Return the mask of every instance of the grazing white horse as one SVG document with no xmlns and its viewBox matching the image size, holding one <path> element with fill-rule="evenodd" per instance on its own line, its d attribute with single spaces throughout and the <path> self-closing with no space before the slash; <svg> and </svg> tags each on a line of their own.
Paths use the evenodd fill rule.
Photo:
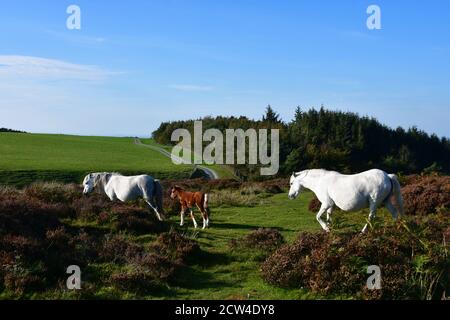
<svg viewBox="0 0 450 320">
<path fill-rule="evenodd" d="M 98 188 L 104 192 L 112 202 L 117 199 L 123 202 L 137 199 L 142 197 L 155 213 L 158 219 L 162 222 L 164 213 L 163 208 L 163 193 L 161 185 L 158 180 L 153 179 L 152 177 L 147 175 L 131 176 L 126 176 L 116 173 L 91 173 L 86 176 L 83 181 L 84 188 L 83 193 L 87 194 L 93 191 L 94 188 Z"/>
<path fill-rule="evenodd" d="M 303 187 L 313 191 L 321 203 L 321 207 L 316 217 L 322 228 L 328 232 L 330 227 L 322 220 L 323 213 L 327 212 L 327 222 L 331 222 L 331 215 L 335 206 L 344 211 L 357 211 L 368 207 L 370 211 L 369 217 L 369 221 L 375 217 L 377 208 L 383 204 L 389 210 L 393 218 L 397 219 L 398 213 L 390 199 L 393 194 L 395 197 L 400 215 L 403 215 L 403 199 L 401 193 L 401 188 L 397 178 L 394 174 L 388 174 L 381 170 L 375 169 L 352 175 L 345 175 L 337 172 L 320 169 L 312 169 L 294 173 L 290 179 L 290 184 L 289 199 L 295 199 L 298 195 Z M 367 231 L 368 225 L 367 223 L 362 230 L 363 233 Z"/>
</svg>

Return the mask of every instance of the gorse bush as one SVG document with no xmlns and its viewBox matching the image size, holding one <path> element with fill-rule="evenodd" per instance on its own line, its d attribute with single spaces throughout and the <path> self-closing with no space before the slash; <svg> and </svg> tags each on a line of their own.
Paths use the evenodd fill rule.
<svg viewBox="0 0 450 320">
<path fill-rule="evenodd" d="M 374 230 L 367 234 L 351 234 L 301 233 L 294 243 L 282 246 L 262 264 L 262 277 L 266 282 L 283 287 L 306 288 L 324 294 L 344 294 L 369 299 L 438 299 L 447 294 L 450 287 L 449 276 L 450 268 L 449 245 L 446 237 L 450 223 L 449 216 L 431 216 L 427 220 L 417 219 L 406 222 L 401 222 Z M 370 290 L 366 287 L 367 269 L 371 265 L 380 266 L 382 277 L 381 290 Z"/>
</svg>

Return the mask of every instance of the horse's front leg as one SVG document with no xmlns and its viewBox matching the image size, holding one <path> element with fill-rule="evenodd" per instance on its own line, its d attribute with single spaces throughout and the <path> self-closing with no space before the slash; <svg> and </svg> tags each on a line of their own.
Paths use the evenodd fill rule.
<svg viewBox="0 0 450 320">
<path fill-rule="evenodd" d="M 328 232 L 330 231 L 326 223 L 323 221 L 322 216 L 327 210 L 328 209 L 327 206 L 322 205 L 319 211 L 316 216 L 316 218 L 319 223 L 324 231 Z"/>
<path fill-rule="evenodd" d="M 157 217 L 157 218 L 159 221 L 163 221 L 163 220 L 155 205 L 152 200 L 145 200 L 146 202 L 155 213 Z"/>
</svg>

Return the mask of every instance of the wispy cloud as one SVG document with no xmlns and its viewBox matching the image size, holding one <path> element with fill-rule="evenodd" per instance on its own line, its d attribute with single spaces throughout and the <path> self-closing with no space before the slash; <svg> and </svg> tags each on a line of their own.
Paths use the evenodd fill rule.
<svg viewBox="0 0 450 320">
<path fill-rule="evenodd" d="M 59 60 L 29 56 L 13 55 L 0 55 L 0 78 L 24 78 L 32 80 L 70 80 L 93 81 L 101 81 L 116 73 L 105 70 L 97 66 L 77 64 L 67 62 Z"/>
<path fill-rule="evenodd" d="M 174 85 L 169 85 L 169 88 L 181 91 L 190 92 L 203 92 L 212 91 L 213 89 L 213 87 L 209 86 L 198 85 L 186 84 L 172 84 Z"/>
<path fill-rule="evenodd" d="M 107 38 L 100 36 L 87 35 L 83 35 L 72 32 L 62 32 L 51 30 L 45 30 L 46 33 L 58 40 L 60 40 L 72 43 L 86 45 L 99 45 L 108 42 Z"/>
</svg>

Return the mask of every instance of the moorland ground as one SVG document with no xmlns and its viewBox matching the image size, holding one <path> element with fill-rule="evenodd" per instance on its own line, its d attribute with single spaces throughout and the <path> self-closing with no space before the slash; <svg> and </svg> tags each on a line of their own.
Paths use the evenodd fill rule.
<svg viewBox="0 0 450 320">
<path fill-rule="evenodd" d="M 45 257 L 36 240 L 52 245 L 57 240 L 63 243 L 60 249 L 67 247 L 72 235 L 82 243 L 88 243 L 86 235 L 96 238 L 100 248 L 111 237 L 120 236 L 129 242 L 130 248 L 138 244 L 150 249 L 158 240 L 161 234 L 145 228 L 153 223 L 145 209 L 135 209 L 136 204 L 131 203 L 129 208 L 93 197 L 82 198 L 79 185 L 25 188 L 24 195 L 13 195 L 22 192 L 8 187 L 1 189 L 0 224 L 18 223 L 23 217 L 21 212 L 56 213 L 64 229 L 46 230 L 43 235 L 44 239 L 25 239 L 20 234 L 9 234 L 15 230 L 0 228 L 0 240 L 6 244 L 6 255 L 1 255 L 13 268 L 4 275 L 6 280 L 3 288 L 0 282 L 0 298 L 20 298 L 70 299 L 75 298 L 126 299 L 268 299 L 358 298 L 351 294 L 321 294 L 296 285 L 291 288 L 272 285 L 263 279 L 261 267 L 269 252 L 234 246 L 233 242 L 260 228 L 269 228 L 279 231 L 288 245 L 294 243 L 300 232 L 308 231 L 321 235 L 320 227 L 309 207 L 313 194 L 305 191 L 297 200 L 287 200 L 287 181 L 280 180 L 274 193 L 272 188 L 242 185 L 235 181 L 238 185 L 224 189 L 216 188 L 211 191 L 211 228 L 204 230 L 194 230 L 192 222 L 188 218 L 184 227 L 179 227 L 179 210 L 166 193 L 165 204 L 170 215 L 163 228 L 174 230 L 185 237 L 198 243 L 200 251 L 173 275 L 173 279 L 148 290 L 134 290 L 132 284 L 141 280 L 129 276 L 136 266 L 142 269 L 142 261 L 136 263 L 136 256 L 121 264 L 111 260 L 90 257 L 83 271 L 84 283 L 90 289 L 76 293 L 65 290 L 63 284 L 47 286 L 38 290 L 22 290 L 29 280 L 40 280 L 30 276 L 46 272 L 42 262 L 32 260 L 29 265 L 23 265 L 21 261 L 15 261 L 14 250 L 26 252 L 37 250 Z M 185 178 L 193 169 L 189 166 L 174 166 L 167 157 L 156 151 L 135 145 L 132 138 L 78 137 L 73 136 L 12 134 L 0 134 L 0 184 L 22 187 L 38 180 L 55 180 L 79 183 L 79 176 L 90 171 L 110 171 L 158 173 L 164 178 Z M 432 213 L 437 208 L 447 208 L 449 204 L 447 184 L 438 185 L 433 177 L 425 179 L 422 185 L 410 184 L 408 202 L 413 204 L 415 199 L 423 199 L 409 209 L 414 214 L 427 199 L 433 200 L 432 205 L 424 207 L 424 214 Z M 354 213 L 335 212 L 333 223 L 333 233 L 358 233 L 366 222 L 367 210 Z M 373 225 L 376 228 L 396 225 L 383 207 Z M 76 192 L 69 201 L 58 193 L 61 188 L 64 193 Z M 422 264 L 434 267 L 431 259 L 424 254 Z M 411 248 L 406 247 L 406 255 L 400 252 L 400 257 L 409 257 Z M 206 187 L 206 182 L 194 184 L 193 188 Z M 79 245 L 76 250 L 86 253 L 87 248 Z M 163 179 L 166 191 L 172 182 Z M 63 280 L 65 276 L 64 269 L 59 271 Z M 413 237 L 420 239 L 424 233 L 419 233 Z M 144 143 L 153 144 L 153 140 L 143 140 Z M 55 207 L 47 206 L 51 202 L 57 202 Z M 391 257 L 390 247 L 384 253 Z M 448 214 L 443 221 L 448 224 Z"/>
</svg>

